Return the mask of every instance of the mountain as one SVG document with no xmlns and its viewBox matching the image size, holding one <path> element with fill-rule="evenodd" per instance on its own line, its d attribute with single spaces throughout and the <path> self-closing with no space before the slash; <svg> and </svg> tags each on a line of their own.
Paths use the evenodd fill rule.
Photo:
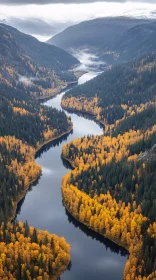
<svg viewBox="0 0 156 280">
<path fill-rule="evenodd" d="M 120 51 L 120 44 L 122 45 L 123 42 L 124 38 L 128 37 L 130 33 L 126 34 L 128 31 L 139 25 L 141 30 L 141 26 L 143 25 L 143 30 L 141 32 L 142 35 L 145 29 L 144 25 L 153 22 L 149 19 L 144 19 L 128 17 L 109 17 L 107 18 L 99 18 L 94 20 L 88 21 L 83 22 L 77 25 L 72 26 L 68 28 L 62 32 L 56 35 L 47 42 L 54 45 L 64 49 L 72 52 L 72 48 L 76 50 L 83 49 L 88 49 L 89 52 L 96 53 L 101 58 L 108 63 L 116 63 L 123 47 L 123 45 Z M 133 31 L 130 36 L 134 36 Z M 137 44 L 137 41 L 132 43 Z M 131 52 L 130 47 L 128 52 Z"/>
<path fill-rule="evenodd" d="M 118 41 L 118 38 L 123 35 L 125 31 L 134 26 L 140 23 L 146 23 L 146 20 L 135 19 L 123 17 L 110 17 L 106 18 L 99 18 L 92 20 L 83 22 L 73 26 L 69 27 L 59 34 L 56 35 L 47 42 L 55 45 L 64 49 L 89 47 L 107 49 L 111 47 L 114 42 Z"/>
<path fill-rule="evenodd" d="M 35 38 L 29 35 L 20 32 L 16 29 L 4 24 L 0 24 L 0 33 L 2 37 L 0 41 L 7 45 L 7 38 L 11 38 L 9 40 L 10 47 L 14 45 L 14 49 L 26 56 L 29 56 L 35 62 L 41 66 L 47 67 L 47 66 L 51 68 L 52 69 L 60 71 L 67 70 L 72 67 L 76 65 L 78 62 L 78 60 L 63 50 L 59 48 L 54 46 L 50 46 L 47 44 L 39 41 Z"/>
<path fill-rule="evenodd" d="M 126 32 L 124 34 L 120 40 L 114 47 L 114 51 L 115 51 L 120 54 L 119 55 L 118 60 L 120 62 L 130 60 L 134 58 L 140 57 L 147 53 L 155 52 L 156 48 L 156 20 L 155 22 L 151 22 L 146 24 L 138 25 L 130 29 Z"/>
<path fill-rule="evenodd" d="M 64 87 L 69 83 L 77 80 L 72 72 L 72 68 L 76 66 L 80 62 L 71 55 L 57 47 L 46 44 L 39 41 L 35 38 L 29 35 L 26 35 L 11 27 L 4 24 L 0 24 L 0 62 L 1 66 L 3 65 L 0 70 L 1 78 L 17 86 L 19 82 L 23 83 L 24 85 L 33 86 L 29 89 L 38 96 L 49 96 Z"/>
<path fill-rule="evenodd" d="M 65 22 L 61 21 L 56 21 L 48 20 L 48 22 L 47 22 L 43 19 L 41 19 L 37 17 L 36 18 L 30 17 L 15 17 L 11 16 L 7 17 L 1 14 L 0 15 L 0 22 L 13 27 L 24 33 L 34 36 L 39 39 L 40 38 L 42 38 L 43 41 L 45 41 L 52 36 L 53 36 L 62 31 L 69 26 L 73 23 L 69 21 Z"/>
<path fill-rule="evenodd" d="M 32 34 L 40 35 L 44 35 L 51 36 L 57 32 L 55 28 L 56 27 L 54 27 L 47 23 L 45 21 L 38 18 L 22 18 L 10 17 L 6 18 L 0 17 L 2 18 L 1 21 L 3 23 L 11 26 L 18 29 L 20 31 L 24 33 L 34 35 Z"/>
</svg>

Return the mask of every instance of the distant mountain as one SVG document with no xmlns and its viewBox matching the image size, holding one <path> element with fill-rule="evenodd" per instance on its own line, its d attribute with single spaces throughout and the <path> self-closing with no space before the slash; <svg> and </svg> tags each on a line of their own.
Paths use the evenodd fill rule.
<svg viewBox="0 0 156 280">
<path fill-rule="evenodd" d="M 114 51 L 118 52 L 120 54 L 118 58 L 118 61 L 125 61 L 142 56 L 142 55 L 153 52 L 156 50 L 156 21 L 154 22 L 153 22 L 136 26 L 130 29 L 126 32 L 124 34 L 120 40 L 114 47 Z"/>
<path fill-rule="evenodd" d="M 31 36 L 24 34 L 20 32 L 16 29 L 6 25 L 2 24 L 0 24 L 0 33 L 2 37 L 1 39 L 3 43 L 4 44 L 8 44 L 13 47 L 17 49 L 15 50 L 23 53 L 22 54 L 30 57 L 35 62 L 41 66 L 47 66 L 55 70 L 61 71 L 66 70 L 67 70 L 73 66 L 78 63 L 78 60 L 71 55 L 57 47 L 48 45 L 48 44 L 40 42 L 35 38 Z"/>
<path fill-rule="evenodd" d="M 72 51 L 72 48 L 76 50 L 81 49 L 87 49 L 92 52 L 97 54 L 101 57 L 108 63 L 113 63 L 117 61 L 120 55 L 120 51 L 124 48 L 123 45 L 127 32 L 128 32 L 137 26 L 143 26 L 143 31 L 146 25 L 149 24 L 153 21 L 149 19 L 144 19 L 128 17 L 109 17 L 107 18 L 101 18 L 80 23 L 80 24 L 69 27 L 67 29 L 53 37 L 47 42 L 49 43 L 62 48 L 69 51 Z M 132 31 L 130 36 L 135 36 Z M 138 42 L 132 42 L 136 44 Z M 122 45 L 120 49 L 120 44 Z M 129 47 L 129 52 L 131 51 Z M 141 32 L 143 34 L 144 31 Z"/>
<path fill-rule="evenodd" d="M 13 27 L 24 33 L 34 36 L 39 39 L 39 38 L 43 38 L 43 41 L 45 41 L 52 36 L 53 36 L 62 31 L 69 26 L 73 24 L 72 22 L 68 21 L 67 22 L 61 21 L 53 21 L 49 20 L 47 23 L 45 20 L 35 17 L 37 18 L 29 17 L 7 17 L 3 15 L 0 14 L 0 22 Z"/>
<path fill-rule="evenodd" d="M 124 17 L 109 17 L 107 18 L 99 18 L 92 20 L 83 22 L 73 26 L 69 27 L 59 34 L 50 39 L 48 42 L 56 46 L 66 49 L 74 48 L 91 47 L 107 49 L 111 47 L 128 29 L 133 27 L 141 23 L 145 23 L 148 21 L 144 19 L 143 20 Z"/>
<path fill-rule="evenodd" d="M 23 84 L 28 86 L 33 85 L 32 90 L 38 98 L 40 96 L 50 95 L 62 87 L 65 87 L 68 83 L 77 80 L 71 71 L 71 69 L 74 67 L 80 62 L 71 55 L 57 47 L 48 45 L 48 44 L 40 42 L 32 36 L 26 35 L 11 27 L 4 24 L 0 24 L 0 69 L 1 79 L 5 79 L 5 82 L 17 85 L 18 81 Z"/>
<path fill-rule="evenodd" d="M 34 35 L 32 34 L 41 35 L 45 35 L 49 36 L 55 34 L 56 34 L 57 30 L 54 27 L 42 20 L 37 18 L 20 18 L 12 17 L 4 18 L 4 20 L 2 16 L 1 21 L 2 23 L 6 24 L 18 29 L 18 30 L 27 34 Z"/>
</svg>

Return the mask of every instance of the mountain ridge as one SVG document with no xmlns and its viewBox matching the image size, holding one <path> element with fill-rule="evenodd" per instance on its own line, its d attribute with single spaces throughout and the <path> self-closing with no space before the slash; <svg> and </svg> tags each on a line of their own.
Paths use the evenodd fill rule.
<svg viewBox="0 0 156 280">
<path fill-rule="evenodd" d="M 56 93 L 67 86 L 71 82 L 76 82 L 77 80 L 72 70 L 79 62 L 77 59 L 63 50 L 54 46 L 51 46 L 45 43 L 40 42 L 35 38 L 31 36 L 20 32 L 16 29 L 7 25 L 0 24 L 0 61 L 1 67 L 0 71 L 1 77 L 4 81 L 12 84 L 12 86 L 21 87 L 23 83 L 36 97 L 43 96 L 50 96 Z"/>
<path fill-rule="evenodd" d="M 127 57 L 124 58 L 124 51 L 122 51 L 123 45 L 124 35 L 126 38 L 126 32 L 128 33 L 130 30 L 136 27 L 151 24 L 156 21 L 149 19 L 142 19 L 131 17 L 119 16 L 121 17 L 113 17 L 99 18 L 92 20 L 83 22 L 77 25 L 69 27 L 49 40 L 47 42 L 63 48 L 68 51 L 72 53 L 72 48 L 78 51 L 84 49 L 88 48 L 88 52 L 96 54 L 97 56 L 108 64 L 113 64 L 124 61 L 128 60 L 132 57 L 135 59 L 134 52 L 132 56 L 130 48 L 129 46 L 129 53 L 127 53 Z M 154 51 L 155 45 L 153 45 L 153 50 L 151 47 L 150 51 Z M 132 46 L 133 48 L 134 42 L 133 40 Z M 141 55 L 145 54 L 143 52 Z M 148 37 L 148 34 L 145 35 Z M 139 52 L 139 49 L 136 51 Z M 139 29 L 138 34 L 139 36 Z M 142 33 L 143 37 L 143 31 Z"/>
</svg>

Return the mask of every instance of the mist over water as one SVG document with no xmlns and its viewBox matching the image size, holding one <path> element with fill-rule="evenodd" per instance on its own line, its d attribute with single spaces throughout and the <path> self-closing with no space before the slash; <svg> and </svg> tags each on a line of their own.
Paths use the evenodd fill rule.
<svg viewBox="0 0 156 280">
<path fill-rule="evenodd" d="M 90 51 L 87 47 L 86 49 L 74 50 L 76 49 L 70 49 L 70 53 L 78 59 L 81 63 L 75 70 L 76 71 L 88 71 L 98 72 L 98 70 L 106 66 L 106 63 L 102 61 L 100 61 L 98 56 Z"/>
</svg>

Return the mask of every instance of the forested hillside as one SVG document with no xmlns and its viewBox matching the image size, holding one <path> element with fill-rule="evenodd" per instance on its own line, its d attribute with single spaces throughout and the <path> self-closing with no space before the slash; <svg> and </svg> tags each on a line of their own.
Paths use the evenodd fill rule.
<svg viewBox="0 0 156 280">
<path fill-rule="evenodd" d="M 117 61 L 118 62 L 128 61 L 134 59 L 134 58 L 138 58 L 144 55 L 155 51 L 156 47 L 156 21 L 152 21 L 154 22 L 149 22 L 145 24 L 137 25 L 129 29 L 125 32 L 121 38 L 113 47 L 114 51 L 118 53 L 119 55 Z"/>
<path fill-rule="evenodd" d="M 76 25 L 68 27 L 65 30 L 51 38 L 48 42 L 64 49 L 75 48 L 81 48 L 86 46 L 89 47 L 98 47 L 104 49 L 108 48 L 118 41 L 119 37 L 123 35 L 126 30 L 139 24 L 149 22 L 145 19 L 139 19 L 124 17 L 106 17 L 104 18 L 99 18 L 87 21 L 82 22 Z"/>
<path fill-rule="evenodd" d="M 128 117 L 147 108 L 155 102 L 155 92 L 156 86 L 155 82 L 156 70 L 156 55 L 154 52 L 153 54 L 145 56 L 137 60 L 119 65 L 111 68 L 97 77 L 90 81 L 82 85 L 76 87 L 65 94 L 62 101 L 62 106 L 69 109 L 87 112 L 95 115 L 97 119 L 102 122 L 105 126 L 105 130 L 109 130 L 113 129 L 114 124 L 118 125 L 119 121 L 124 121 Z"/>
<path fill-rule="evenodd" d="M 70 119 L 67 118 L 64 112 L 60 112 L 54 109 L 41 105 L 36 101 L 26 92 L 18 91 L 5 84 L 0 84 L 0 115 L 1 113 L 0 124 L 1 147 L 2 157 L 0 158 L 1 164 L 1 192 L 2 194 L 0 204 L 1 204 L 0 211 L 0 221 L 6 220 L 11 214 L 14 204 L 21 192 L 23 192 L 28 187 L 30 182 L 37 178 L 41 171 L 41 168 L 34 163 L 35 149 L 37 149 L 45 142 L 53 138 L 58 137 L 71 129 L 72 125 Z M 12 187 L 10 190 L 10 183 L 11 182 Z"/>
<path fill-rule="evenodd" d="M 57 279 L 66 268 L 69 263 L 70 258 L 69 253 L 69 245 L 62 239 L 46 232 L 31 228 L 27 224 L 23 225 L 22 223 L 15 225 L 7 223 L 15 216 L 18 201 L 22 199 L 30 185 L 39 177 L 42 171 L 41 166 L 37 165 L 34 160 L 36 151 L 44 144 L 68 132 L 72 129 L 72 124 L 70 119 L 66 116 L 64 112 L 42 105 L 34 98 L 29 88 L 22 86 L 15 86 L 16 80 L 12 81 L 3 73 L 0 77 L 0 180 L 0 272 L 0 279 L 28 280 L 29 279 Z M 12 73 L 12 69 L 3 64 L 1 70 L 8 69 L 8 73 Z M 29 60 L 25 56 L 23 64 L 26 67 L 25 61 L 29 66 Z"/>
<path fill-rule="evenodd" d="M 156 127 L 155 80 L 156 58 L 155 53 L 140 59 L 111 69 L 107 72 L 82 86 L 76 88 L 72 91 L 66 94 L 65 98 L 62 102 L 65 107 L 73 110 L 86 111 L 96 115 L 99 121 L 104 122 L 104 135 L 100 136 L 89 136 L 81 139 L 77 139 L 68 144 L 63 147 L 62 155 L 69 161 L 75 169 L 63 177 L 62 190 L 64 204 L 68 211 L 77 219 L 92 229 L 128 249 L 130 255 L 125 267 L 124 276 L 124 280 L 153 280 L 156 276 L 156 202 L 156 194 L 155 190 L 156 174 Z"/>
<path fill-rule="evenodd" d="M 72 53 L 72 49 L 79 51 L 83 49 L 95 54 L 103 61 L 109 65 L 119 63 L 133 59 L 154 51 L 156 46 L 156 22 L 149 19 L 139 19 L 132 17 L 107 17 L 105 18 L 99 18 L 92 20 L 83 22 L 79 24 L 69 27 L 62 32 L 58 34 L 51 38 L 48 42 L 49 43 L 67 50 Z"/>
<path fill-rule="evenodd" d="M 76 82 L 77 80 L 72 71 L 72 67 L 73 68 L 79 63 L 78 60 L 66 52 L 54 46 L 39 42 L 38 40 L 33 37 L 26 35 L 11 27 L 0 23 L 0 74 L 1 80 L 10 85 L 17 88 L 23 87 L 25 89 L 29 90 L 31 94 L 38 98 L 51 96 L 55 94 L 72 82 Z"/>
</svg>

